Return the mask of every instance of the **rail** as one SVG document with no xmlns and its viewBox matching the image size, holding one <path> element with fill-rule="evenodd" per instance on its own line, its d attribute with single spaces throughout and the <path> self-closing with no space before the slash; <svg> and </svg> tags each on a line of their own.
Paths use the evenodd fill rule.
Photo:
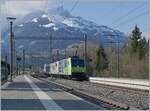
<svg viewBox="0 0 150 111">
<path fill-rule="evenodd" d="M 110 85 L 124 87 L 138 89 L 145 90 L 149 90 L 149 81 L 147 80 L 134 79 L 130 79 L 118 78 L 104 78 L 94 77 L 90 77 L 90 82 L 102 84 Z"/>
</svg>

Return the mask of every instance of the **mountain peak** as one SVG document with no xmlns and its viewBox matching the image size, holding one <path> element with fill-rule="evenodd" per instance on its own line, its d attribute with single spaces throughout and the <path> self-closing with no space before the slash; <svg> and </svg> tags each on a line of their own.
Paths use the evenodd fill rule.
<svg viewBox="0 0 150 111">
<path fill-rule="evenodd" d="M 81 17 L 77 17 L 70 14 L 69 11 L 65 10 L 63 6 L 61 5 L 62 6 L 53 7 L 49 8 L 46 13 L 45 11 L 33 12 L 29 14 L 15 27 L 14 28 L 15 35 L 20 36 L 44 36 L 46 37 L 51 35 L 58 37 L 64 37 L 68 38 L 75 37 L 83 37 L 83 34 L 87 33 L 88 40 L 95 42 L 96 41 L 97 42 L 98 41 L 102 43 L 119 41 L 120 42 L 124 44 L 126 44 L 127 40 L 127 38 L 125 34 L 113 29 L 106 26 L 100 25 L 97 24 L 91 21 L 85 19 Z M 64 47 L 71 43 L 72 42 L 68 42 L 64 45 L 62 44 Z M 57 44 L 53 45 L 56 47 L 59 45 Z M 25 46 L 28 43 L 24 43 Z M 43 47 L 43 44 L 41 44 L 41 47 Z M 111 36 L 111 35 L 115 35 L 116 36 Z"/>
<path fill-rule="evenodd" d="M 48 9 L 48 14 L 57 15 L 64 16 L 65 17 L 69 17 L 70 15 L 70 13 L 66 10 L 64 9 L 63 5 L 61 5 L 59 6 L 53 7 Z"/>
</svg>

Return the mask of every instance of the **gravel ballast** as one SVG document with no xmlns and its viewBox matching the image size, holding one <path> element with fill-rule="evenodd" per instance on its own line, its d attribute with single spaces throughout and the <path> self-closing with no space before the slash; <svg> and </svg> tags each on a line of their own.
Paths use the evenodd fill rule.
<svg viewBox="0 0 150 111">
<path fill-rule="evenodd" d="M 134 107 L 138 109 L 149 109 L 149 92 L 141 91 L 131 91 L 131 89 L 127 90 L 129 89 L 120 88 L 110 87 L 110 86 L 108 87 L 104 85 L 104 86 L 101 84 L 96 84 L 88 82 L 76 81 L 64 79 L 53 79 L 49 78 L 50 81 L 53 81 L 58 83 L 64 85 L 71 87 L 74 89 L 79 89 L 77 90 L 83 91 L 87 93 L 95 95 L 100 97 L 104 97 L 117 102 L 124 103 L 131 107 Z"/>
</svg>

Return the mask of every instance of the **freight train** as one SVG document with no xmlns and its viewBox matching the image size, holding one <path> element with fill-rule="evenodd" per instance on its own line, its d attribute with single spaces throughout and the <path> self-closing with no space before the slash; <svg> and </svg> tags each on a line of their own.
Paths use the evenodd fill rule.
<svg viewBox="0 0 150 111">
<path fill-rule="evenodd" d="M 54 62 L 55 63 L 45 64 L 44 66 L 44 70 L 43 70 L 45 74 L 52 76 L 65 78 L 79 80 L 89 80 L 88 74 L 86 73 L 86 69 L 85 65 L 84 60 L 79 58 L 80 57 L 69 57 L 69 58 Z"/>
</svg>

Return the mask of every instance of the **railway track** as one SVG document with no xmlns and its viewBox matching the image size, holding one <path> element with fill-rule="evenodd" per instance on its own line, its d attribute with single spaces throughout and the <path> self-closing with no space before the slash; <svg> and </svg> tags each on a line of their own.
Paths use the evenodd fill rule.
<svg viewBox="0 0 150 111">
<path fill-rule="evenodd" d="M 99 83 L 93 83 L 85 81 L 83 81 L 83 84 L 91 85 L 92 83 L 93 86 L 100 87 L 107 88 L 115 90 L 121 90 L 129 93 L 142 94 L 149 96 L 147 95 L 149 95 L 149 91 L 147 90 L 134 88 L 124 87 L 120 86 L 110 85 Z"/>
<path fill-rule="evenodd" d="M 39 77 L 37 76 L 32 76 L 34 77 L 44 81 L 51 84 L 55 85 L 60 88 L 68 92 L 78 96 L 94 103 L 98 105 L 100 105 L 107 109 L 116 110 L 116 109 L 119 110 L 126 110 L 130 108 L 127 106 L 127 105 L 116 102 L 113 101 L 105 98 L 95 96 L 85 92 L 79 90 L 65 85 L 61 84 L 58 83 L 53 81 L 53 80 L 48 79 Z"/>
<path fill-rule="evenodd" d="M 149 109 L 149 100 L 148 102 L 149 96 L 148 97 L 149 92 L 147 90 L 143 90 L 145 91 L 139 89 L 125 88 L 117 86 L 118 87 L 114 86 L 104 85 L 105 84 L 92 83 L 85 81 L 76 81 L 60 79 L 44 78 L 44 79 L 50 82 L 54 82 L 55 83 L 60 84 L 74 90 L 74 91 L 76 90 L 82 92 L 84 92 L 88 94 L 93 95 L 98 98 L 101 98 L 102 101 L 106 101 L 107 104 L 113 105 L 117 107 L 124 106 L 124 109 L 129 109 L 127 108 L 134 109 Z M 124 104 L 119 106 L 119 103 Z M 38 77 L 38 78 L 42 78 L 44 77 Z"/>
</svg>

